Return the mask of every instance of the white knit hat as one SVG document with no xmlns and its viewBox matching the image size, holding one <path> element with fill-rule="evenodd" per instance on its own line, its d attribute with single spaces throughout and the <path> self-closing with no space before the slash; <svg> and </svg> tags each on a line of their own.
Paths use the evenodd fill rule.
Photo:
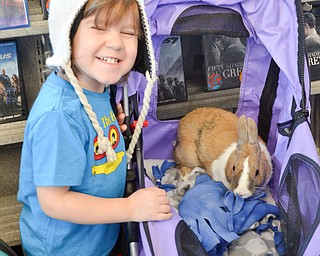
<svg viewBox="0 0 320 256">
<path fill-rule="evenodd" d="M 110 141 L 104 136 L 103 131 L 98 122 L 96 116 L 86 98 L 80 85 L 71 68 L 71 44 L 70 33 L 76 18 L 88 0 L 51 0 L 48 19 L 49 27 L 49 33 L 53 54 L 46 62 L 48 66 L 55 66 L 64 69 L 80 100 L 93 125 L 94 129 L 97 130 L 99 151 L 100 154 L 105 152 L 109 162 L 110 161 L 116 161 L 116 155 L 112 148 Z M 146 116 L 148 112 L 149 105 L 152 88 L 157 79 L 154 54 L 149 27 L 148 20 L 145 11 L 143 0 L 136 0 L 140 9 L 141 24 L 143 29 L 146 54 L 147 54 L 149 63 L 146 65 L 151 70 L 145 70 L 148 83 L 145 92 L 145 96 L 143 101 L 143 105 L 127 154 L 129 160 L 131 159 Z M 143 53 L 138 52 L 138 55 Z"/>
</svg>

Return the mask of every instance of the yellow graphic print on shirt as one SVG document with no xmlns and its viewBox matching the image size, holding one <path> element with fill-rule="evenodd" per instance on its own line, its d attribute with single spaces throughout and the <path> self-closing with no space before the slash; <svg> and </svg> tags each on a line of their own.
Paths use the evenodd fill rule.
<svg viewBox="0 0 320 256">
<path fill-rule="evenodd" d="M 102 174 L 109 174 L 115 171 L 121 162 L 125 154 L 124 150 L 116 153 L 116 161 L 112 162 L 107 162 L 106 155 L 105 153 L 101 154 L 98 154 L 97 149 L 98 149 L 98 145 L 97 141 L 98 137 L 95 137 L 94 142 L 94 154 L 95 164 L 92 168 L 92 173 L 93 175 Z M 111 114 L 109 118 L 104 117 L 102 120 L 105 126 L 110 126 L 109 131 L 108 138 L 111 143 L 113 149 L 115 149 L 118 145 L 120 141 L 121 137 L 119 129 L 115 125 L 109 125 L 112 121 L 116 120 L 116 118 L 113 113 L 113 112 L 109 113 Z"/>
</svg>

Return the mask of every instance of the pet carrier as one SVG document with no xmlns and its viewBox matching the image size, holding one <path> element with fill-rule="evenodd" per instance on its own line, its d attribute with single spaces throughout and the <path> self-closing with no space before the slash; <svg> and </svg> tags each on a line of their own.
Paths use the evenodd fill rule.
<svg viewBox="0 0 320 256">
<path fill-rule="evenodd" d="M 0 240 L 0 256 L 17 256 L 17 253 L 5 242 L 1 239 Z"/>
<path fill-rule="evenodd" d="M 281 212 L 281 225 L 286 255 L 320 255 L 320 225 L 320 177 L 319 156 L 310 129 L 310 116 L 311 107 L 309 101 L 311 85 L 305 51 L 303 10 L 300 0 L 275 1 L 265 0 L 188 0 L 146 0 L 145 5 L 151 28 L 151 32 L 156 60 L 159 60 L 161 44 L 166 37 L 210 34 L 214 33 L 236 37 L 246 37 L 246 47 L 239 98 L 236 114 L 252 117 L 257 123 L 260 135 L 265 141 L 272 156 L 274 172 L 270 185 L 272 195 Z M 137 93 L 139 99 L 150 98 L 150 106 L 147 116 L 148 126 L 143 128 L 143 146 L 137 161 L 143 177 L 144 166 L 143 161 L 151 161 L 155 159 L 173 159 L 173 150 L 179 120 L 158 120 L 157 115 L 157 101 L 158 91 L 156 86 L 149 92 L 145 90 L 147 82 L 139 73 L 131 73 L 129 80 L 129 95 Z M 176 214 L 171 221 L 140 223 L 141 237 L 139 255 L 196 255 L 181 247 L 182 236 L 177 235 L 181 218 Z M 181 229 L 194 236 L 184 224 Z M 118 92 L 117 96 L 118 100 L 122 97 Z M 143 178 L 139 177 L 143 184 Z"/>
</svg>

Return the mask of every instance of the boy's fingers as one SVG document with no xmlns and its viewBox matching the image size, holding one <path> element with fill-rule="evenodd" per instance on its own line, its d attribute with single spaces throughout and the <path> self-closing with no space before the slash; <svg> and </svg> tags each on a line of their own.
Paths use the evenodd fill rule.
<svg viewBox="0 0 320 256">
<path fill-rule="evenodd" d="M 117 119 L 120 124 L 121 121 L 121 125 L 123 123 L 125 118 L 125 114 L 124 113 L 120 113 L 119 115 L 118 113 Z"/>
<path fill-rule="evenodd" d="M 123 109 L 121 103 L 118 103 L 117 105 L 117 109 L 118 113 L 123 113 Z"/>
<path fill-rule="evenodd" d="M 158 195 L 162 196 L 166 195 L 166 191 L 164 189 L 160 189 L 155 187 L 156 192 L 157 190 Z"/>
<path fill-rule="evenodd" d="M 167 220 L 171 219 L 173 215 L 172 212 L 168 212 L 170 213 L 159 213 L 159 214 L 158 217 L 159 215 L 159 220 Z"/>
<path fill-rule="evenodd" d="M 162 205 L 160 209 L 160 212 L 163 213 L 167 213 L 171 212 L 171 209 L 169 205 Z"/>
<path fill-rule="evenodd" d="M 127 125 L 126 124 L 122 124 L 120 127 L 122 133 L 123 132 L 127 130 Z"/>
</svg>

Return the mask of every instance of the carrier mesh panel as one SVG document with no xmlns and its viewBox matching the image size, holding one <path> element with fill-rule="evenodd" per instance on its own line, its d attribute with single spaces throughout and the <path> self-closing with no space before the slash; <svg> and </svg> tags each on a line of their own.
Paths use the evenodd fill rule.
<svg viewBox="0 0 320 256">
<path fill-rule="evenodd" d="M 320 185 L 319 170 L 316 163 L 304 156 L 299 154 L 296 154 L 291 157 L 284 175 L 284 179 L 279 192 L 281 196 L 279 199 L 280 207 L 282 211 L 282 232 L 285 243 L 286 255 L 302 255 L 319 222 L 319 217 L 320 213 L 319 206 Z"/>
<path fill-rule="evenodd" d="M 184 11 L 178 18 L 173 26 L 171 33 L 173 35 L 195 35 L 213 33 L 218 34 L 222 34 L 233 37 L 248 37 L 249 33 L 245 27 L 243 23 L 242 18 L 239 13 L 230 9 L 212 6 L 200 5 L 191 7 Z"/>
<path fill-rule="evenodd" d="M 199 241 L 197 237 L 193 232 L 182 219 L 178 224 L 176 228 L 175 239 L 176 237 L 176 245 L 179 256 L 189 256 L 193 255 L 198 256 L 205 256 L 209 255 L 205 250 L 202 245 Z"/>
</svg>

